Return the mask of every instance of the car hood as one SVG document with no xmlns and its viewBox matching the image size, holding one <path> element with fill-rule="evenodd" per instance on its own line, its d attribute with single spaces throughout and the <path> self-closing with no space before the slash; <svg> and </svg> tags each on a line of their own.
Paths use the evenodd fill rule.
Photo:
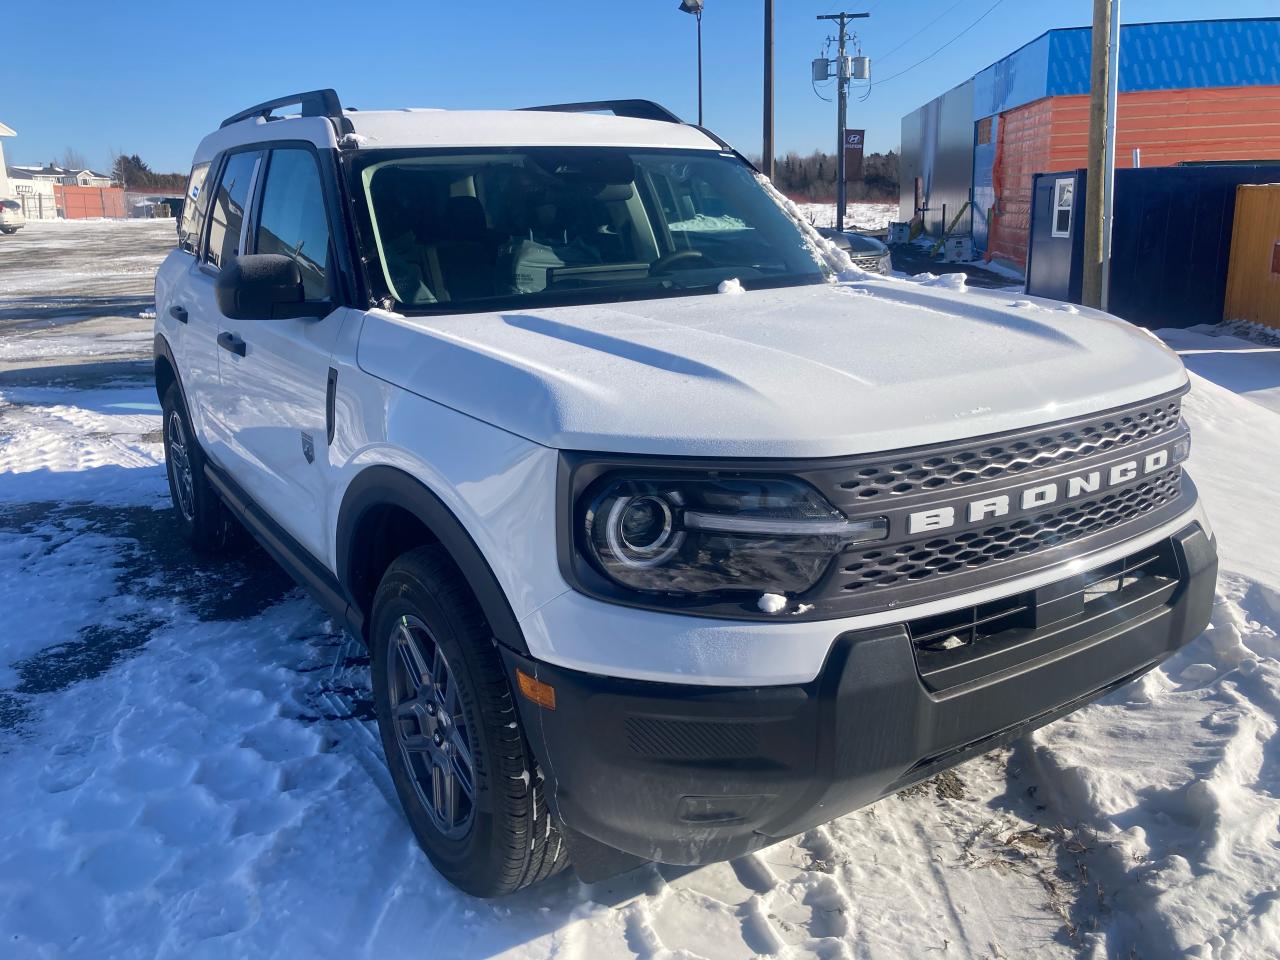
<svg viewBox="0 0 1280 960">
<path fill-rule="evenodd" d="M 985 435 L 1079 416 L 1143 400 L 1182 387 L 1188 379 L 1178 357 L 1145 331 L 1105 314 L 1019 295 L 954 287 L 954 276 L 930 282 L 878 280 L 598 305 L 519 309 L 489 313 L 407 317 L 375 310 L 368 313 L 359 339 L 358 363 L 367 373 L 541 444 L 554 448 L 647 454 L 747 457 L 821 457 L 897 449 Z"/>
<path fill-rule="evenodd" d="M 888 252 L 888 247 L 877 238 L 850 231 L 838 231 L 833 228 L 821 228 L 818 232 L 823 237 L 833 241 L 852 254 L 861 256 L 882 255 Z"/>
</svg>

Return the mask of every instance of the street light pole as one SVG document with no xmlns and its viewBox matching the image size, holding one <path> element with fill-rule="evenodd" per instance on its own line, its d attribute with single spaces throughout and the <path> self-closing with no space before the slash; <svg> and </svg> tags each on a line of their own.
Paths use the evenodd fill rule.
<svg viewBox="0 0 1280 960">
<path fill-rule="evenodd" d="M 764 63 L 762 173 L 771 180 L 775 174 L 774 119 L 773 46 L 773 0 L 764 0 Z"/>
<path fill-rule="evenodd" d="M 678 7 L 681 11 L 694 15 L 697 23 L 697 76 L 698 98 L 698 125 L 703 126 L 703 92 L 702 69 L 702 50 L 701 19 L 704 0 L 682 0 Z"/>
<path fill-rule="evenodd" d="M 703 127 L 703 78 L 702 59 L 701 8 L 700 6 L 696 16 L 697 32 L 697 63 L 698 85 L 698 125 Z"/>
<path fill-rule="evenodd" d="M 869 13 L 842 13 L 816 16 L 817 20 L 832 20 L 838 22 L 837 91 L 837 197 L 836 230 L 843 231 L 847 200 L 845 156 L 845 139 L 848 86 L 850 78 L 850 68 L 846 57 L 847 25 L 850 19 L 869 17 Z"/>
</svg>

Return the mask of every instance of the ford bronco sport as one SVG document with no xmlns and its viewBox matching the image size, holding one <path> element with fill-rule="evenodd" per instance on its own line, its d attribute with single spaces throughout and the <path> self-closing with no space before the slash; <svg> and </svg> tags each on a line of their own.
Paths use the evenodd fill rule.
<svg viewBox="0 0 1280 960">
<path fill-rule="evenodd" d="M 1189 381 L 1177 357 L 1144 332 L 1098 312 L 865 274 L 824 241 L 724 141 L 646 101 L 570 104 L 505 112 L 345 111 L 331 90 L 261 104 L 231 117 L 198 145 L 175 248 L 156 276 L 155 373 L 175 519 L 195 550 L 218 550 L 239 521 L 344 626 L 367 643 L 382 746 L 410 827 L 438 870 L 460 888 L 483 897 L 509 892 L 573 864 L 589 880 L 650 860 L 688 865 L 735 857 L 845 814 L 1052 720 L 1149 670 L 1202 631 L 1209 617 L 1218 562 L 1212 533 L 1185 467 L 1190 441 L 1179 407 Z"/>
</svg>

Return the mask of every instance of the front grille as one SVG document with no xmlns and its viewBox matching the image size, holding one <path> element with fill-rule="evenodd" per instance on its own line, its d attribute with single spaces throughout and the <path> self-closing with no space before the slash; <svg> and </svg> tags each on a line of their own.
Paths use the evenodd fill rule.
<svg viewBox="0 0 1280 960">
<path fill-rule="evenodd" d="M 1009 597 L 906 622 L 919 676 L 932 692 L 949 689 L 1054 653 L 1066 646 L 1103 633 L 1129 620 L 1140 618 L 1175 599 L 1181 571 L 1172 539 L 1162 542 L 1085 573 L 1072 576 Z"/>
<path fill-rule="evenodd" d="M 1181 467 L 1175 467 L 1133 486 L 1092 499 L 1073 503 L 1007 523 L 892 547 L 873 547 L 844 554 L 841 561 L 846 579 L 841 588 L 846 592 L 873 591 L 977 569 L 1051 547 L 1063 545 L 1130 522 L 1173 501 L 1180 493 Z"/>
<path fill-rule="evenodd" d="M 864 270 L 875 272 L 879 271 L 880 257 L 875 255 L 868 256 L 851 256 L 850 259 L 855 266 Z"/>
<path fill-rule="evenodd" d="M 926 491 L 937 491 L 995 478 L 1015 476 L 1048 466 L 1065 466 L 1100 453 L 1115 451 L 1177 428 L 1180 420 L 1180 396 L 1059 428 L 1012 437 L 1003 441 L 964 445 L 914 456 L 888 458 L 859 465 L 856 472 L 838 482 L 838 488 L 860 505 Z"/>
</svg>

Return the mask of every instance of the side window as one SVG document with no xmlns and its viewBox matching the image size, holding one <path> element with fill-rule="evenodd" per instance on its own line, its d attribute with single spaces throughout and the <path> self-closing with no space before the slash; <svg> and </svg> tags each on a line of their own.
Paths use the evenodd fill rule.
<svg viewBox="0 0 1280 960">
<path fill-rule="evenodd" d="M 210 212 L 210 233 L 205 257 L 206 261 L 219 267 L 240 253 L 239 244 L 254 167 L 260 154 L 255 152 L 235 154 L 229 157 L 212 200 Z"/>
<path fill-rule="evenodd" d="M 306 300 L 324 300 L 329 296 L 327 279 L 330 265 L 331 245 L 322 185 L 316 159 L 309 151 L 298 149 L 275 149 L 271 154 L 264 184 L 256 237 L 256 252 L 262 254 L 282 254 L 295 259 L 301 274 Z"/>
<path fill-rule="evenodd" d="M 1073 203 L 1074 178 L 1055 179 L 1054 192 L 1054 204 L 1051 236 L 1056 237 L 1070 237 Z"/>
<path fill-rule="evenodd" d="M 197 248 L 205 217 L 207 206 L 207 196 L 203 195 L 205 182 L 210 166 L 208 162 L 194 165 L 190 175 L 184 200 L 179 228 L 179 245 L 181 249 L 194 253 Z"/>
</svg>

